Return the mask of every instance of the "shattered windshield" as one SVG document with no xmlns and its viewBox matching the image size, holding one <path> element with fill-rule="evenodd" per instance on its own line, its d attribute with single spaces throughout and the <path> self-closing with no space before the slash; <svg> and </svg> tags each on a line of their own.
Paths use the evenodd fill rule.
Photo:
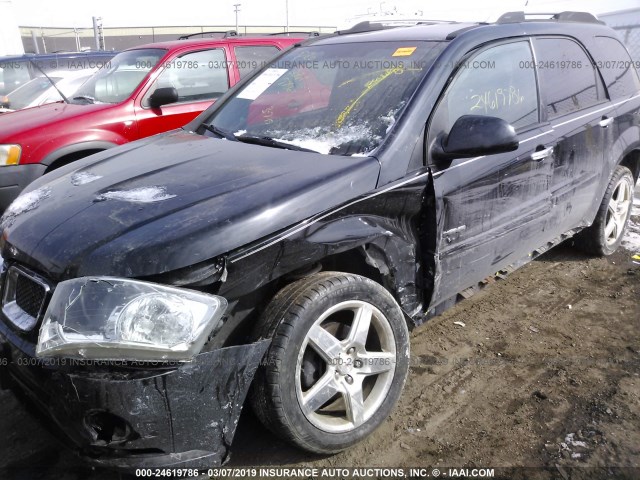
<svg viewBox="0 0 640 480">
<path fill-rule="evenodd" d="M 127 99 L 166 53 L 164 49 L 142 49 L 123 52 L 117 55 L 77 90 L 71 95 L 69 100 L 73 103 L 85 104 L 90 103 L 119 103 Z"/>
<path fill-rule="evenodd" d="M 379 146 L 401 114 L 425 73 L 444 47 L 442 42 L 409 41 L 405 42 L 351 43 L 332 45 L 312 45 L 293 49 L 268 67 L 225 103 L 204 125 L 209 132 L 229 140 L 336 155 L 366 155 Z"/>
</svg>

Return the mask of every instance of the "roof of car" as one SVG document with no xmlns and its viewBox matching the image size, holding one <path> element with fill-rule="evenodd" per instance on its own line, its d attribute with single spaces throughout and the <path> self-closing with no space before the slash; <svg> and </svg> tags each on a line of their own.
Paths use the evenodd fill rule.
<svg viewBox="0 0 640 480">
<path fill-rule="evenodd" d="M 454 32 L 464 29 L 478 26 L 478 23 L 469 23 L 448 22 L 444 23 L 422 24 L 407 26 L 400 26 L 396 27 L 352 33 L 348 30 L 338 35 L 334 35 L 313 41 L 314 44 L 346 43 L 351 42 L 401 41 L 434 40 L 444 40 L 448 36 Z"/>
<path fill-rule="evenodd" d="M 293 36 L 289 37 L 285 36 L 257 36 L 247 37 L 235 36 L 223 38 L 209 38 L 193 39 L 175 40 L 145 44 L 130 48 L 129 50 L 152 48 L 160 48 L 170 50 L 178 49 L 186 47 L 208 46 L 226 43 L 237 44 L 250 44 L 267 40 L 271 43 L 282 44 L 288 44 L 307 39 L 308 37 L 301 35 L 299 37 Z"/>
<path fill-rule="evenodd" d="M 514 36 L 547 34 L 580 36 L 597 32 L 613 33 L 610 28 L 597 21 L 591 22 L 528 19 L 523 21 L 509 21 L 492 23 L 436 22 L 430 23 L 426 22 L 408 26 L 386 26 L 373 23 L 369 25 L 357 25 L 350 30 L 342 31 L 337 34 L 309 41 L 314 45 L 365 42 L 442 41 L 449 41 L 468 32 L 477 40 L 487 41 Z"/>
<path fill-rule="evenodd" d="M 119 52 L 115 51 L 84 51 L 82 52 L 62 52 L 39 54 L 28 53 L 19 55 L 1 56 L 0 59 L 1 62 L 20 61 L 22 60 L 26 61 L 33 60 L 46 60 L 66 58 L 79 58 L 95 56 L 113 56 Z"/>
</svg>

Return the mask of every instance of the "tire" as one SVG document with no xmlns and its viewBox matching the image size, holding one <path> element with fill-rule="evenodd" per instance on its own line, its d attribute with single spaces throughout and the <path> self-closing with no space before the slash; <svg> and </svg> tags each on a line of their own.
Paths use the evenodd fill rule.
<svg viewBox="0 0 640 480">
<path fill-rule="evenodd" d="M 635 183 L 631 171 L 623 166 L 617 166 L 611 178 L 593 224 L 579 233 L 575 238 L 575 245 L 582 250 L 593 255 L 604 256 L 613 254 L 621 244 L 632 209 Z"/>
<path fill-rule="evenodd" d="M 323 454 L 335 453 L 354 445 L 373 432 L 388 416 L 399 398 L 407 376 L 409 364 L 409 335 L 402 311 L 390 293 L 372 280 L 357 275 L 334 272 L 323 272 L 295 282 L 282 289 L 269 304 L 254 332 L 256 338 L 273 338 L 264 360 L 256 375 L 250 397 L 253 410 L 264 425 L 276 435 L 307 451 Z"/>
</svg>

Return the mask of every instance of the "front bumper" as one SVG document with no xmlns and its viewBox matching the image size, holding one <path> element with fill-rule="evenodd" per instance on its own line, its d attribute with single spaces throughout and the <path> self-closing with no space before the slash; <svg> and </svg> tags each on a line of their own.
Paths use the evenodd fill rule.
<svg viewBox="0 0 640 480">
<path fill-rule="evenodd" d="M 141 468 L 166 467 L 204 469 L 221 465 L 228 459 L 230 447 L 249 386 L 268 345 L 268 340 L 247 345 L 228 347 L 198 355 L 193 362 L 170 370 L 134 369 L 82 366 L 70 366 L 70 359 L 53 366 L 38 362 L 21 347 L 26 345 L 0 322 L 0 382 L 2 386 L 23 392 L 56 434 L 83 458 L 93 464 L 125 471 Z"/>
<path fill-rule="evenodd" d="M 0 167 L 0 215 L 22 191 L 27 185 L 43 175 L 47 167 L 41 164 L 26 164 L 22 165 L 13 165 Z"/>
</svg>

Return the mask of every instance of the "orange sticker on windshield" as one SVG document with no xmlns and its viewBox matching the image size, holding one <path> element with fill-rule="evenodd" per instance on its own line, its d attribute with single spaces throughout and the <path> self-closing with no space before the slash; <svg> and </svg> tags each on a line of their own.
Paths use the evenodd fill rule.
<svg viewBox="0 0 640 480">
<path fill-rule="evenodd" d="M 394 57 L 405 56 L 411 56 L 415 51 L 417 47 L 402 47 L 400 48 L 399 48 L 394 52 L 392 56 Z"/>
</svg>

